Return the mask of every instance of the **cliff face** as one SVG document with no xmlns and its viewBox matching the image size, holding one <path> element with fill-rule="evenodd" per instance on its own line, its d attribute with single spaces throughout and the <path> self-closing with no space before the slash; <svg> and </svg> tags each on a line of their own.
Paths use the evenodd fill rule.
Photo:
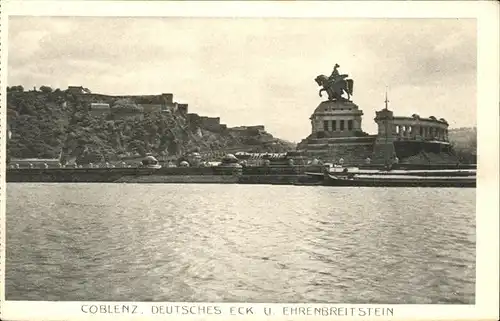
<svg viewBox="0 0 500 321">
<path fill-rule="evenodd" d="M 59 155 L 61 148 L 65 141 L 65 134 L 69 124 L 69 120 L 70 112 L 64 102 L 64 93 L 60 91 L 49 94 L 30 92 L 13 92 L 7 94 L 7 122 L 12 134 L 11 138 L 7 143 L 7 156 L 19 158 L 55 158 Z"/>
<path fill-rule="evenodd" d="M 8 125 L 12 134 L 7 146 L 7 154 L 9 158 L 57 158 L 62 156 L 63 160 L 75 160 L 80 163 L 111 161 L 130 157 L 143 156 L 149 153 L 160 156 L 174 156 L 178 157 L 187 152 L 196 151 L 206 155 L 216 153 L 233 152 L 237 150 L 259 152 L 282 152 L 293 148 L 290 143 L 280 140 L 261 130 L 235 130 L 223 128 L 216 131 L 209 127 L 205 128 L 202 123 L 192 123 L 184 112 L 177 110 L 157 110 L 145 112 L 132 101 L 125 101 L 120 97 L 110 103 L 109 113 L 93 113 L 90 109 L 90 105 L 83 96 L 56 89 L 52 92 L 7 92 L 7 109 Z"/>
</svg>

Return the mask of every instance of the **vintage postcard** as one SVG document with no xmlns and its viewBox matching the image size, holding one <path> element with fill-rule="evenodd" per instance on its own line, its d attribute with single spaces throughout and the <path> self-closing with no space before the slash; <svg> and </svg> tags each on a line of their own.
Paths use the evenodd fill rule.
<svg viewBox="0 0 500 321">
<path fill-rule="evenodd" d="M 499 33 L 497 2 L 348 2 L 281 1 L 277 2 L 73 1 L 1 1 L 1 100 L 0 171 L 1 256 L 0 319 L 7 320 L 195 319 L 200 320 L 339 320 L 498 320 L 498 253 Z"/>
</svg>

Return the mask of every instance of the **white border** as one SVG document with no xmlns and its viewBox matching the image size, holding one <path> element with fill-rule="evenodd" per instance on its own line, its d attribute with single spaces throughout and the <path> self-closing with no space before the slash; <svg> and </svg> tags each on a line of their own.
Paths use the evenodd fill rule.
<svg viewBox="0 0 500 321">
<path fill-rule="evenodd" d="M 480 2 L 473 1 L 419 2 L 396 1 L 380 2 L 373 1 L 333 2 L 157 2 L 51 1 L 2 1 L 1 40 L 2 51 L 1 64 L 2 93 L 5 94 L 6 68 L 6 15 L 70 16 L 138 16 L 215 17 L 319 17 L 370 18 L 478 18 L 478 80 L 477 84 L 478 110 L 478 156 L 477 224 L 476 305 L 360 305 L 336 304 L 330 306 L 347 308 L 374 307 L 392 307 L 394 312 L 394 317 L 383 316 L 376 319 L 391 320 L 397 319 L 468 320 L 498 320 L 499 284 L 499 250 L 498 246 L 499 210 L 498 202 L 499 160 L 499 124 L 498 120 L 499 96 L 499 7 L 496 1 Z M 228 313 L 229 306 L 253 306 L 256 314 L 251 319 L 269 318 L 263 312 L 263 307 L 272 306 L 274 311 L 278 311 L 284 304 L 193 304 L 198 306 L 218 305 L 224 310 L 223 314 L 214 316 L 152 315 L 148 312 L 152 305 L 161 305 L 161 303 L 135 303 L 144 314 L 134 316 L 123 314 L 83 314 L 80 307 L 86 302 L 43 302 L 5 301 L 3 285 L 0 289 L 0 318 L 8 320 L 50 320 L 102 318 L 144 319 L 149 316 L 197 319 L 219 319 L 236 318 Z M 2 160 L 0 167 L 1 179 L 0 183 L 1 251 L 2 267 L 0 276 L 4 281 L 5 251 L 5 166 Z M 5 101 L 1 98 L 1 129 L 5 129 Z M 5 160 L 5 135 L 1 131 L 1 158 Z M 289 317 L 275 315 L 273 319 L 311 319 L 313 316 Z M 367 320 L 372 319 L 358 315 L 345 318 Z M 114 304 L 109 302 L 96 302 L 95 304 Z M 321 316 L 317 318 L 344 318 Z"/>
<path fill-rule="evenodd" d="M 484 14 L 488 11 L 496 9 L 494 4 L 483 3 L 479 4 L 468 1 L 436 1 L 432 3 L 419 1 L 410 3 L 394 1 L 347 1 L 339 2 L 317 1 L 297 1 L 293 2 L 275 1 L 252 2 L 246 1 L 116 1 L 34 1 L 7 0 L 9 15 L 66 16 L 152 16 L 161 17 L 165 16 L 176 17 L 314 17 L 371 18 L 456 18 L 477 17 Z"/>
</svg>

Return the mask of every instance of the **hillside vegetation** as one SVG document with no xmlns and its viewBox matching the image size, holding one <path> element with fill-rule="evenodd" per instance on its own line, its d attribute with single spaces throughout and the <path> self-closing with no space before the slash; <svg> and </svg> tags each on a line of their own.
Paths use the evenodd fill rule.
<svg viewBox="0 0 500 321">
<path fill-rule="evenodd" d="M 12 135 L 7 144 L 7 158 L 53 158 L 74 159 L 81 164 L 92 162 L 114 161 L 130 157 L 144 156 L 149 153 L 159 156 L 179 157 L 188 152 L 197 151 L 203 154 L 231 152 L 238 150 L 256 152 L 280 152 L 293 149 L 293 144 L 275 138 L 268 133 L 260 131 L 250 131 L 237 135 L 229 130 L 217 133 L 209 131 L 197 124 L 189 124 L 185 115 L 177 112 L 162 112 L 144 113 L 143 119 L 133 118 L 117 118 L 112 114 L 137 109 L 137 105 L 130 101 L 118 100 L 111 106 L 111 115 L 99 117 L 89 113 L 89 106 L 76 95 L 58 89 L 54 91 L 45 88 L 41 91 L 24 91 L 18 86 L 14 86 L 7 92 L 7 119 Z"/>
<path fill-rule="evenodd" d="M 477 127 L 461 127 L 463 128 L 449 129 L 449 140 L 453 147 L 456 154 L 462 162 L 471 163 L 476 163 L 477 159 Z"/>
</svg>

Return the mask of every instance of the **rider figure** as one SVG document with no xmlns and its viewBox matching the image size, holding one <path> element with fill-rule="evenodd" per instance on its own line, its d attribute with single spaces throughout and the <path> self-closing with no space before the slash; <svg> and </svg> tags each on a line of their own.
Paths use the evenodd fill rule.
<svg viewBox="0 0 500 321">
<path fill-rule="evenodd" d="M 329 80 L 333 82 L 334 83 L 338 80 L 340 75 L 337 69 L 340 67 L 338 64 L 335 64 L 333 71 L 330 77 L 329 76 Z"/>
<path fill-rule="evenodd" d="M 328 91 L 330 100 L 341 99 L 344 91 L 349 95 L 349 91 L 348 84 L 345 80 L 348 76 L 347 74 L 340 74 L 338 70 L 340 66 L 336 63 L 333 70 L 331 74 L 325 82 L 326 76 L 322 75 L 323 79 L 319 75 L 316 79 L 316 82 L 323 87 L 320 91 L 320 97 L 322 91 Z"/>
</svg>

